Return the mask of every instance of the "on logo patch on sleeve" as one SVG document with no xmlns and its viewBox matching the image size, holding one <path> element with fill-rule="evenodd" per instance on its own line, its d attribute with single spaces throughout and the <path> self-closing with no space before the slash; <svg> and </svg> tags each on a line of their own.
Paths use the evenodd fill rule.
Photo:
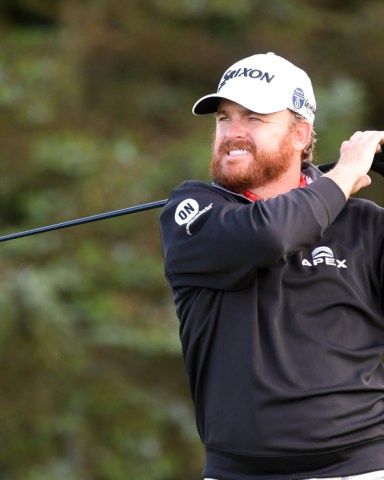
<svg viewBox="0 0 384 480">
<path fill-rule="evenodd" d="M 175 221 L 178 225 L 182 225 L 187 223 L 198 213 L 199 209 L 199 205 L 197 201 L 193 199 L 186 199 L 179 204 L 176 210 L 175 215 Z"/>
<path fill-rule="evenodd" d="M 196 200 L 189 198 L 181 202 L 176 209 L 175 216 L 175 222 L 179 225 L 186 225 L 186 234 L 191 235 L 190 227 L 199 217 L 207 212 L 213 208 L 213 202 L 201 210 L 199 210 L 200 207 L 198 202 Z"/>
</svg>

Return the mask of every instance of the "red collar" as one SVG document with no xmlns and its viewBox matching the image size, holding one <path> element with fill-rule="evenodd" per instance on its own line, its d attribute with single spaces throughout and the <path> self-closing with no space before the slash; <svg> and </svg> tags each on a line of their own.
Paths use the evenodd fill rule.
<svg viewBox="0 0 384 480">
<path fill-rule="evenodd" d="M 249 191 L 244 191 L 243 194 L 245 196 L 252 201 L 256 201 L 262 199 L 258 195 L 253 193 Z M 307 186 L 307 182 L 304 175 L 301 172 L 300 177 L 299 188 L 303 188 Z"/>
</svg>

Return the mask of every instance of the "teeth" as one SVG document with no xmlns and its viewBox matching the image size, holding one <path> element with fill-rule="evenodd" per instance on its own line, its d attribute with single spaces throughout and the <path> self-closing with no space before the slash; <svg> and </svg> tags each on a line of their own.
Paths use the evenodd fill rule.
<svg viewBox="0 0 384 480">
<path fill-rule="evenodd" d="M 250 152 L 246 150 L 233 150 L 229 152 L 229 155 L 242 155 L 247 154 Z"/>
</svg>

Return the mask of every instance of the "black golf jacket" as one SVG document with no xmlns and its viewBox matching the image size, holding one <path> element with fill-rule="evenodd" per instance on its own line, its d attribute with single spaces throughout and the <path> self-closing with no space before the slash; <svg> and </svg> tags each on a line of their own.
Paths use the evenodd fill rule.
<svg viewBox="0 0 384 480">
<path fill-rule="evenodd" d="M 314 180 L 305 188 L 298 188 L 272 199 L 253 202 L 217 186 L 188 180 L 173 191 L 160 219 L 166 277 L 171 287 L 180 324 L 180 333 L 186 369 L 196 413 L 197 428 L 206 450 L 206 463 L 203 476 L 224 480 L 278 480 L 351 475 L 384 468 L 384 370 L 381 360 L 384 350 L 383 279 L 384 209 L 369 201 L 353 198 L 347 202 L 341 190 L 332 180 L 322 177 L 315 167 L 310 166 L 303 172 Z"/>
</svg>

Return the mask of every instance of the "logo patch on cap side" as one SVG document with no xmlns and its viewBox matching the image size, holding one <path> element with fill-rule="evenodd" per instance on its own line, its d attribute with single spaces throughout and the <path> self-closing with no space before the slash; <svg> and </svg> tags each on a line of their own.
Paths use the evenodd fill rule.
<svg viewBox="0 0 384 480">
<path fill-rule="evenodd" d="M 294 108 L 298 110 L 302 108 L 304 104 L 305 100 L 305 98 L 303 90 L 300 88 L 296 88 L 293 93 L 292 100 L 292 102 L 294 106 Z"/>
</svg>

